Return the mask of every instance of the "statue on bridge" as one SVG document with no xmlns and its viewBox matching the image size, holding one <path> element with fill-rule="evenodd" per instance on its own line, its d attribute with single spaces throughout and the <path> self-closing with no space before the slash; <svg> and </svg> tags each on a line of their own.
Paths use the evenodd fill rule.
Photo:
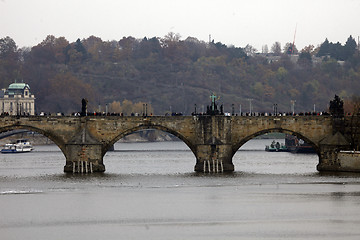
<svg viewBox="0 0 360 240">
<path fill-rule="evenodd" d="M 341 100 L 339 96 L 335 95 L 334 100 L 330 101 L 330 105 L 329 109 L 330 113 L 333 117 L 340 118 L 344 117 L 344 104 L 343 100 Z"/>
<path fill-rule="evenodd" d="M 216 100 L 218 100 L 221 98 L 217 96 L 213 93 L 212 94 L 210 97 L 211 101 L 211 105 L 209 106 L 207 106 L 207 110 L 206 114 L 209 115 L 221 115 L 225 114 L 223 112 L 223 105 L 220 106 L 220 112 L 217 108 Z"/>
<path fill-rule="evenodd" d="M 87 106 L 88 100 L 85 98 L 83 98 L 82 101 L 82 107 L 81 114 L 79 115 L 83 116 L 87 116 Z"/>
</svg>

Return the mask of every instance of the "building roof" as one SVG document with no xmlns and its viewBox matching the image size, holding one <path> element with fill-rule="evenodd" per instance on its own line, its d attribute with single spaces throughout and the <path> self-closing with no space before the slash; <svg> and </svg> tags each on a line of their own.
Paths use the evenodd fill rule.
<svg viewBox="0 0 360 240">
<path fill-rule="evenodd" d="M 25 94 L 25 90 L 28 90 L 29 92 L 30 88 L 29 85 L 25 83 L 11 83 L 5 93 L 6 94 L 10 96 L 17 95 L 23 95 Z M 30 95 L 30 92 L 27 93 Z"/>
<path fill-rule="evenodd" d="M 25 83 L 13 83 L 9 85 L 8 90 L 22 90 L 26 88 L 26 86 L 29 90 L 30 89 L 29 85 Z"/>
</svg>

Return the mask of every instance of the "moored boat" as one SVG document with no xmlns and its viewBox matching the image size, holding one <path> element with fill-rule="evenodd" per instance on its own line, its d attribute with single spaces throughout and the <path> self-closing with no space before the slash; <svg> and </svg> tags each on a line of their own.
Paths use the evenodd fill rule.
<svg viewBox="0 0 360 240">
<path fill-rule="evenodd" d="M 305 140 L 299 139 L 295 136 L 288 134 L 286 134 L 285 139 L 285 144 L 288 150 L 293 153 L 316 153 L 315 149 L 309 144 L 304 141 Z"/>
<path fill-rule="evenodd" d="M 33 147 L 31 143 L 26 139 L 20 139 L 13 143 L 11 143 L 5 144 L 2 150 L 1 149 L 1 153 L 22 153 L 31 152 L 33 149 Z"/>
<path fill-rule="evenodd" d="M 279 142 L 275 142 L 275 141 L 274 139 L 270 145 L 266 145 L 265 147 L 265 151 L 272 152 L 287 152 L 288 150 L 284 144 L 280 144 Z"/>
</svg>

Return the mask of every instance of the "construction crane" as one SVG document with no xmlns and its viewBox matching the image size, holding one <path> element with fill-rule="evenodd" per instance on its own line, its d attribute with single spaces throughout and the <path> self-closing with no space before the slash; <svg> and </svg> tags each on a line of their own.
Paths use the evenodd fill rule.
<svg viewBox="0 0 360 240">
<path fill-rule="evenodd" d="M 287 52 L 290 56 L 291 55 L 294 53 L 295 43 L 296 34 L 297 28 L 297 23 L 296 26 L 294 36 L 293 42 L 291 46 L 290 45 Z"/>
</svg>

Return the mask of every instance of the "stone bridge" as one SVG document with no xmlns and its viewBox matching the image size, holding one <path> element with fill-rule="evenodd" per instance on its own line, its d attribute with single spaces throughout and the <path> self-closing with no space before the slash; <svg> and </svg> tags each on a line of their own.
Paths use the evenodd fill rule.
<svg viewBox="0 0 360 240">
<path fill-rule="evenodd" d="M 114 143 L 125 136 L 142 129 L 158 129 L 172 134 L 179 138 L 189 147 L 196 157 L 195 171 L 202 172 L 211 172 L 234 171 L 234 166 L 231 159 L 238 149 L 249 140 L 259 135 L 271 132 L 279 132 L 293 134 L 309 143 L 315 148 L 319 158 L 317 169 L 321 171 L 343 171 L 352 170 L 343 168 L 337 159 L 337 153 L 342 149 L 350 149 L 349 138 L 335 129 L 336 124 L 331 116 L 218 116 L 153 116 L 149 117 L 137 116 L 110 116 L 54 117 L 34 116 L 26 117 L 6 116 L 0 118 L 0 132 L 18 129 L 26 129 L 40 133 L 52 140 L 61 150 L 66 157 L 65 172 L 101 172 L 105 171 L 103 156 Z"/>
</svg>

